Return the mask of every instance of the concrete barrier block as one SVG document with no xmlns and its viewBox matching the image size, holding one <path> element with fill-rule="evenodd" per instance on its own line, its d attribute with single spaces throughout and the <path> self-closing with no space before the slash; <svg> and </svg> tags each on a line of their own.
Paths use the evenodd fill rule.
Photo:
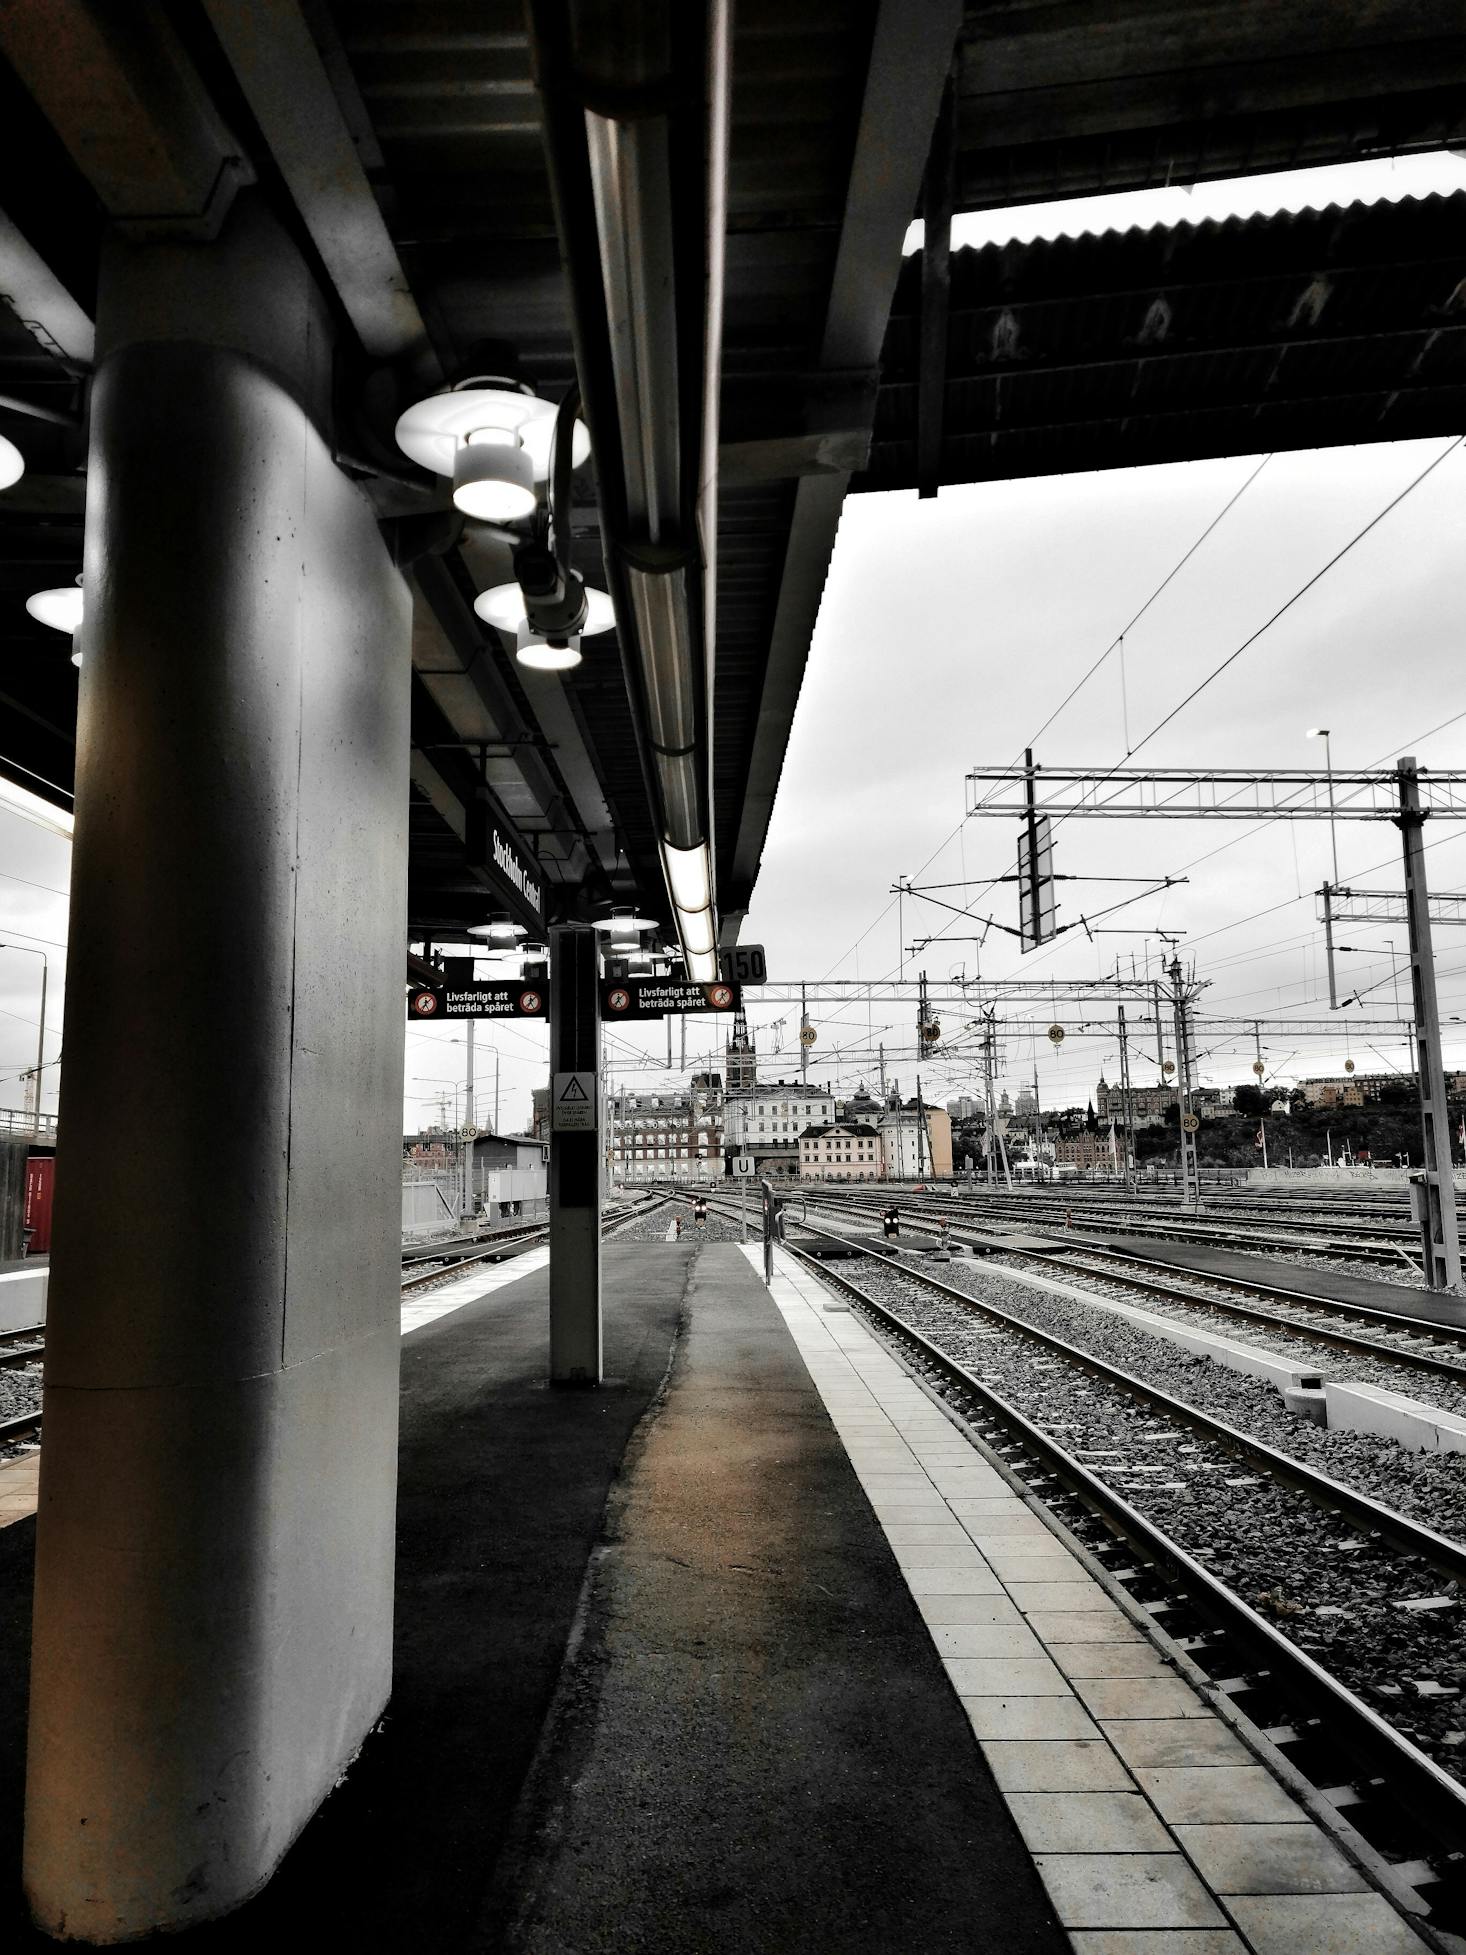
<svg viewBox="0 0 1466 1955">
<path fill-rule="evenodd" d="M 1466 1419 L 1427 1402 L 1367 1384 L 1329 1381 L 1325 1386 L 1328 1425 L 1334 1429 L 1350 1430 L 1390 1438 L 1412 1450 L 1466 1453 Z"/>
<path fill-rule="evenodd" d="M 0 1275 L 0 1331 L 25 1329 L 45 1322 L 48 1269 L 45 1265 L 34 1269 L 18 1270 Z"/>
</svg>

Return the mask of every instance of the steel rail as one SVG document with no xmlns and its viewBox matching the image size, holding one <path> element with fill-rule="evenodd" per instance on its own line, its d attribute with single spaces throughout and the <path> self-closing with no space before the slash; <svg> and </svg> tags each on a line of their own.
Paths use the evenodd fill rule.
<svg viewBox="0 0 1466 1955">
<path fill-rule="evenodd" d="M 1142 1554 L 1167 1569 L 1202 1612 L 1227 1634 L 1261 1652 L 1311 1704 L 1327 1735 L 1356 1759 L 1369 1777 L 1385 1774 L 1419 1824 L 1427 1828 L 1445 1854 L 1457 1854 L 1466 1826 L 1466 1789 L 1209 1571 L 1186 1550 L 1005 1399 L 888 1306 L 869 1296 L 849 1277 L 786 1242 L 785 1248 L 828 1284 L 847 1293 L 867 1312 L 917 1348 L 928 1365 L 982 1404 L 1073 1493 Z M 982 1309 L 1101 1375 L 1170 1410 L 1225 1443 L 1287 1470 L 1283 1477 L 1328 1508 L 1368 1512 L 1403 1526 L 1406 1540 L 1424 1536 L 1447 1551 L 1450 1561 L 1466 1568 L 1466 1549 L 1416 1525 L 1235 1431 L 1055 1339 L 890 1258 L 876 1257 L 947 1297 Z M 1437 1555 L 1419 1542 L 1409 1551 Z"/>
<path fill-rule="evenodd" d="M 1376 1533 L 1403 1553 L 1418 1555 L 1454 1580 L 1466 1582 L 1466 1544 L 1443 1535 L 1231 1425 L 1050 1332 L 1038 1328 L 989 1301 L 974 1296 L 871 1247 L 865 1255 L 968 1310 L 988 1316 L 1116 1388 L 1131 1394 L 1217 1443 L 1232 1450 L 1325 1509 L 1343 1512 L 1356 1526 Z M 842 1241 L 832 1231 L 808 1222 L 801 1225 L 812 1233 Z"/>
<path fill-rule="evenodd" d="M 1062 1201 L 1045 1204 L 1036 1214 L 1034 1206 L 1002 1201 L 981 1205 L 958 1198 L 935 1209 L 889 1191 L 863 1199 L 865 1206 L 897 1200 L 907 1212 L 933 1213 L 980 1228 L 984 1215 L 996 1220 L 1027 1220 L 1034 1226 L 1050 1221 L 1055 1206 L 1063 1206 L 1074 1219 L 1065 1225 L 1077 1230 L 1157 1236 L 1164 1239 L 1205 1243 L 1251 1245 L 1273 1250 L 1286 1249 L 1302 1254 L 1381 1262 L 1394 1266 L 1405 1252 L 1401 1240 L 1328 1238 L 1315 1229 L 1313 1240 L 1291 1235 L 1283 1239 L 1263 1233 L 1266 1223 L 1253 1230 L 1219 1220 L 1208 1226 L 1210 1219 L 1181 1215 L 1140 1220 Z"/>
<path fill-rule="evenodd" d="M 1219 1283 L 1261 1299 L 1276 1298 L 1406 1333 L 1454 1343 L 1466 1353 L 1466 1328 L 1268 1284 L 1249 1282 L 1228 1273 L 1206 1271 L 1107 1247 L 1078 1245 L 1074 1254 L 1105 1257 L 1200 1283 Z M 1178 1292 L 1158 1283 L 1116 1270 L 1114 1278 L 1135 1288 L 1271 1323 L 1364 1354 L 1381 1355 L 1449 1376 L 1466 1376 L 1466 1360 L 1438 1358 L 1427 1352 L 1417 1353 L 1322 1326 L 1306 1324 L 1282 1314 L 1220 1298 Z M 1026 1251 L 1053 1265 L 1075 1267 L 1071 1256 Z M 1110 1272 L 1079 1264 L 1088 1274 L 1110 1276 Z"/>
<path fill-rule="evenodd" d="M 1129 1273 L 1122 1269 L 1098 1269 L 1078 1258 L 1086 1254 L 1123 1257 L 1123 1252 L 1094 1249 L 1065 1254 L 1046 1252 L 1013 1252 L 1033 1255 L 1042 1266 L 1069 1270 L 1075 1274 L 1117 1283 L 1140 1293 L 1201 1310 L 1211 1310 L 1355 1353 L 1457 1379 L 1466 1379 L 1466 1362 L 1442 1358 L 1426 1352 L 1413 1353 L 1396 1346 L 1311 1323 L 1228 1298 L 1205 1296 Z M 1197 1281 L 1212 1280 L 1206 1272 L 1192 1272 Z M 1416 1320 L 1400 1320 L 1415 1330 L 1420 1329 Z M 1318 1307 L 1328 1309 L 1326 1299 Z"/>
</svg>

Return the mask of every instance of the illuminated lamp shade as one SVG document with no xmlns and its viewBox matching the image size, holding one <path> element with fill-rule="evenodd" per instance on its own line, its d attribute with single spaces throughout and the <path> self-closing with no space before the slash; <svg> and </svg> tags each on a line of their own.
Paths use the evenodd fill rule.
<svg viewBox="0 0 1466 1955">
<path fill-rule="evenodd" d="M 83 614 L 83 593 L 78 584 L 36 592 L 26 600 L 26 610 L 36 621 L 73 636 L 81 626 Z"/>
<path fill-rule="evenodd" d="M 686 971 L 690 982 L 702 984 L 716 982 L 719 977 L 718 959 L 715 951 L 710 950 L 702 953 L 689 953 L 686 958 Z"/>
<path fill-rule="evenodd" d="M 10 487 L 22 477 L 25 467 L 23 453 L 7 438 L 0 435 L 0 490 Z"/>
<path fill-rule="evenodd" d="M 629 907 L 613 908 L 608 917 L 596 919 L 593 926 L 597 931 L 609 934 L 613 943 L 638 943 L 640 933 L 654 927 L 653 919 L 637 916 Z"/>
<path fill-rule="evenodd" d="M 455 452 L 453 472 L 453 502 L 464 515 L 491 522 L 504 523 L 528 519 L 536 507 L 533 465 L 516 432 L 496 429 L 475 430 Z"/>
<path fill-rule="evenodd" d="M 562 671 L 572 669 L 582 662 L 579 637 L 572 635 L 563 640 L 549 640 L 537 637 L 526 624 L 518 629 L 516 657 L 519 663 L 532 669 L 544 671 Z"/>
<path fill-rule="evenodd" d="M 507 917 L 499 916 L 480 924 L 469 926 L 467 934 L 476 937 L 486 938 L 492 947 L 511 948 L 522 938 L 528 934 L 526 930 Z"/>
<path fill-rule="evenodd" d="M 481 620 L 506 632 L 517 633 L 528 624 L 527 613 L 521 586 L 511 582 L 492 587 L 478 595 L 474 602 L 475 613 Z M 580 635 L 593 635 L 610 629 L 615 623 L 613 602 L 605 592 L 587 587 L 587 616 Z"/>
<path fill-rule="evenodd" d="M 705 842 L 689 849 L 680 849 L 663 842 L 662 852 L 667 880 L 674 905 L 681 911 L 695 912 L 710 909 L 711 901 L 709 850 Z"/>
<path fill-rule="evenodd" d="M 71 655 L 71 661 L 74 666 L 80 668 L 82 664 L 83 656 L 80 651 L 74 650 Z"/>
<path fill-rule="evenodd" d="M 506 436 L 517 436 L 517 446 L 529 457 L 531 481 L 546 481 L 550 472 L 556 405 L 510 383 L 487 377 L 480 383 L 472 381 L 431 396 L 408 408 L 396 423 L 395 437 L 404 454 L 429 472 L 455 478 L 458 453 L 467 446 L 496 445 L 507 446 Z M 590 453 L 589 434 L 582 422 L 576 421 L 572 445 L 572 461 L 577 467 Z"/>
<path fill-rule="evenodd" d="M 676 917 L 679 937 L 684 951 L 689 959 L 699 955 L 713 953 L 714 947 L 712 915 L 708 909 L 690 913 L 677 908 Z"/>
</svg>

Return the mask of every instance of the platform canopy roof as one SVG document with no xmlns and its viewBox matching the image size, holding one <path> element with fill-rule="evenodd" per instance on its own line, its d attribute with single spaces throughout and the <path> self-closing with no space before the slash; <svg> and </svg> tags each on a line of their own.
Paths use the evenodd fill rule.
<svg viewBox="0 0 1466 1955">
<path fill-rule="evenodd" d="M 659 805 L 627 579 L 621 470 L 635 417 L 674 413 L 687 456 L 716 428 L 717 494 L 698 506 L 704 811 L 724 940 L 734 935 L 753 891 L 844 494 L 1452 431 L 1462 426 L 1466 198 L 948 252 L 953 212 L 1466 144 L 1466 34 L 1456 0 L 803 0 L 736 0 L 726 157 L 692 196 L 674 172 L 668 218 L 681 378 L 657 400 L 618 394 L 583 122 L 573 66 L 604 8 L 576 0 L 204 0 L 124 10 L 97 0 L 11 0 L 0 22 L 0 426 L 26 453 L 27 475 L 0 497 L 0 773 L 66 805 L 73 782 L 77 676 L 62 641 L 26 616 L 23 597 L 80 573 L 88 377 L 102 237 L 172 198 L 175 215 L 249 180 L 300 237 L 342 322 L 338 457 L 372 498 L 415 590 L 410 916 L 414 936 L 450 941 L 495 905 L 469 816 L 486 786 L 537 856 L 554 906 L 581 915 L 621 902 L 671 920 L 658 857 Z M 550 400 L 578 379 L 596 452 L 575 483 L 574 563 L 617 598 L 618 625 L 566 676 L 528 673 L 471 601 L 511 572 L 502 537 L 434 526 L 447 498 L 391 444 L 396 412 L 443 381 L 508 364 Z M 678 0 L 667 8 L 670 73 L 699 117 L 708 95 L 687 62 L 717 43 L 718 5 Z M 632 279 L 657 272 L 656 240 L 632 224 L 620 239 Z M 925 214 L 925 249 L 903 260 L 906 229 Z M 690 277 L 689 238 L 717 238 Z M 656 21 L 654 0 L 608 17 Z"/>
</svg>

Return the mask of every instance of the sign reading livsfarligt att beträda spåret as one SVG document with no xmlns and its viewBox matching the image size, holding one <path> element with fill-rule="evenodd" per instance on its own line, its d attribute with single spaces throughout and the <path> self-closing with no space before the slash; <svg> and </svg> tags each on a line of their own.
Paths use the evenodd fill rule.
<svg viewBox="0 0 1466 1955">
<path fill-rule="evenodd" d="M 731 1013 L 737 1009 L 741 1000 L 740 985 L 721 982 L 701 984 L 650 978 L 633 978 L 617 983 L 603 983 L 601 987 L 601 1012 L 605 1020 L 627 1020 L 660 1018 L 672 1013 L 691 1012 Z"/>
<path fill-rule="evenodd" d="M 408 994 L 407 1008 L 409 1019 L 419 1021 L 441 1018 L 546 1018 L 548 1014 L 548 992 L 546 986 L 505 982 L 452 986 L 421 987 Z"/>
</svg>

